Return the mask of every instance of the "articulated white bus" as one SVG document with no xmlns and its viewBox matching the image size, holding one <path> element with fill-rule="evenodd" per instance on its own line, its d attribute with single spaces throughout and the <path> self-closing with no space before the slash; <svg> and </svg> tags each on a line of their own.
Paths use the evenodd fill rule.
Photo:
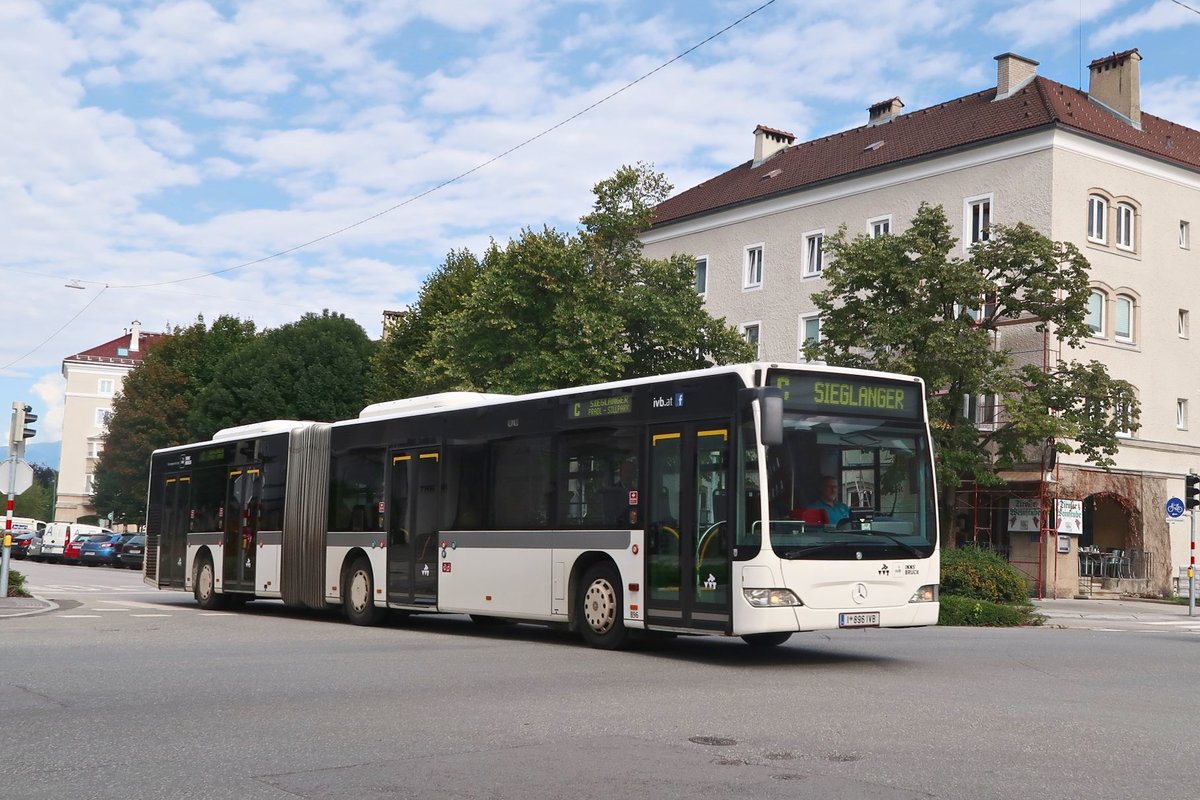
<svg viewBox="0 0 1200 800">
<path fill-rule="evenodd" d="M 217 608 L 265 597 L 308 608 L 339 607 L 356 624 L 378 623 L 386 612 L 469 614 L 478 619 L 565 624 L 595 648 L 622 648 L 634 631 L 739 636 L 752 645 L 778 645 L 796 631 L 933 625 L 938 619 L 939 556 L 933 463 L 922 382 L 918 378 L 810 365 L 753 363 L 520 396 L 449 393 L 368 406 L 356 419 L 330 423 L 272 421 L 219 431 L 212 441 L 156 451 L 152 458 L 147 520 L 146 583 L 160 588 L 192 591 L 202 608 Z"/>
</svg>

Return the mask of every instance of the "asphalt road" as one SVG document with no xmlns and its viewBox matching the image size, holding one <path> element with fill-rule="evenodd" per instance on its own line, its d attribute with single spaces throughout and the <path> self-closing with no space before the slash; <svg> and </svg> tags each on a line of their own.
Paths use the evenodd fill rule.
<svg viewBox="0 0 1200 800">
<path fill-rule="evenodd" d="M 420 617 L 374 629 L 355 628 L 332 616 L 295 614 L 274 603 L 256 603 L 239 613 L 202 613 L 185 594 L 147 592 L 131 572 L 28 564 L 31 584 L 53 587 L 60 608 L 48 614 L 0 620 L 0 710 L 5 739 L 0 775 L 2 798 L 356 798 L 577 798 L 1074 798 L 1158 798 L 1194 796 L 1199 635 L 1185 630 L 929 629 L 798 634 L 785 646 L 765 653 L 719 638 L 677 639 L 618 654 L 591 651 L 567 634 L 535 626 L 483 629 L 463 617 Z"/>
</svg>

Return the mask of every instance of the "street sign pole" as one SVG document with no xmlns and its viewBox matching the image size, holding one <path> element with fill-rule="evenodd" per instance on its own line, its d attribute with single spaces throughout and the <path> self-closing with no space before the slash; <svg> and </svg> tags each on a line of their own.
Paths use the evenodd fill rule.
<svg viewBox="0 0 1200 800">
<path fill-rule="evenodd" d="M 1188 571 L 1189 593 L 1189 616 L 1195 616 L 1196 598 L 1195 570 L 1196 532 L 1197 525 L 1196 520 L 1196 510 L 1192 509 L 1190 513 L 1191 518 L 1190 533 L 1190 559 Z"/>
<path fill-rule="evenodd" d="M 12 426 L 10 430 L 8 468 L 7 506 L 2 551 L 0 555 L 0 598 L 6 598 L 8 594 L 10 556 L 12 537 L 11 533 L 16 481 L 17 463 L 18 458 L 16 428 L 17 417 L 16 404 L 14 403 Z"/>
</svg>

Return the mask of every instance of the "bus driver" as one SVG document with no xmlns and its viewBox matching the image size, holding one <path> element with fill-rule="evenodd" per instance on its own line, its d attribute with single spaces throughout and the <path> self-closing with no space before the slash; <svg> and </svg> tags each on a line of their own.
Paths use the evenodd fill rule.
<svg viewBox="0 0 1200 800">
<path fill-rule="evenodd" d="M 819 500 L 809 504 L 808 509 L 821 509 L 825 511 L 828 517 L 828 525 L 835 526 L 850 517 L 850 508 L 840 500 L 838 480 L 831 476 L 823 476 L 821 480 L 821 496 Z"/>
</svg>

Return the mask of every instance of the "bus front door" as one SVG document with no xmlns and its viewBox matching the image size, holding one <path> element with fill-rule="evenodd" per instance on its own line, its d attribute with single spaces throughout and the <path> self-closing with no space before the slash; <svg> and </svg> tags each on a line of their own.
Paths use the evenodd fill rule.
<svg viewBox="0 0 1200 800">
<path fill-rule="evenodd" d="M 224 529 L 223 590 L 253 592 L 255 588 L 255 569 L 258 531 L 263 481 L 260 467 L 240 467 L 229 470 L 226 491 L 226 508 L 224 516 Z"/>
<path fill-rule="evenodd" d="M 163 587 L 184 588 L 187 536 L 189 529 L 191 477 L 187 475 L 176 475 L 165 478 L 163 498 L 163 515 L 158 546 L 158 566 L 157 585 Z"/>
<path fill-rule="evenodd" d="M 440 453 L 424 448 L 392 452 L 388 494 L 388 601 L 401 604 L 432 605 L 436 603 L 438 559 L 437 540 L 440 503 Z"/>
<path fill-rule="evenodd" d="M 731 444 L 729 423 L 717 422 L 654 427 L 650 431 L 650 458 L 646 526 L 646 623 L 652 627 L 731 631 L 728 495 Z"/>
</svg>

